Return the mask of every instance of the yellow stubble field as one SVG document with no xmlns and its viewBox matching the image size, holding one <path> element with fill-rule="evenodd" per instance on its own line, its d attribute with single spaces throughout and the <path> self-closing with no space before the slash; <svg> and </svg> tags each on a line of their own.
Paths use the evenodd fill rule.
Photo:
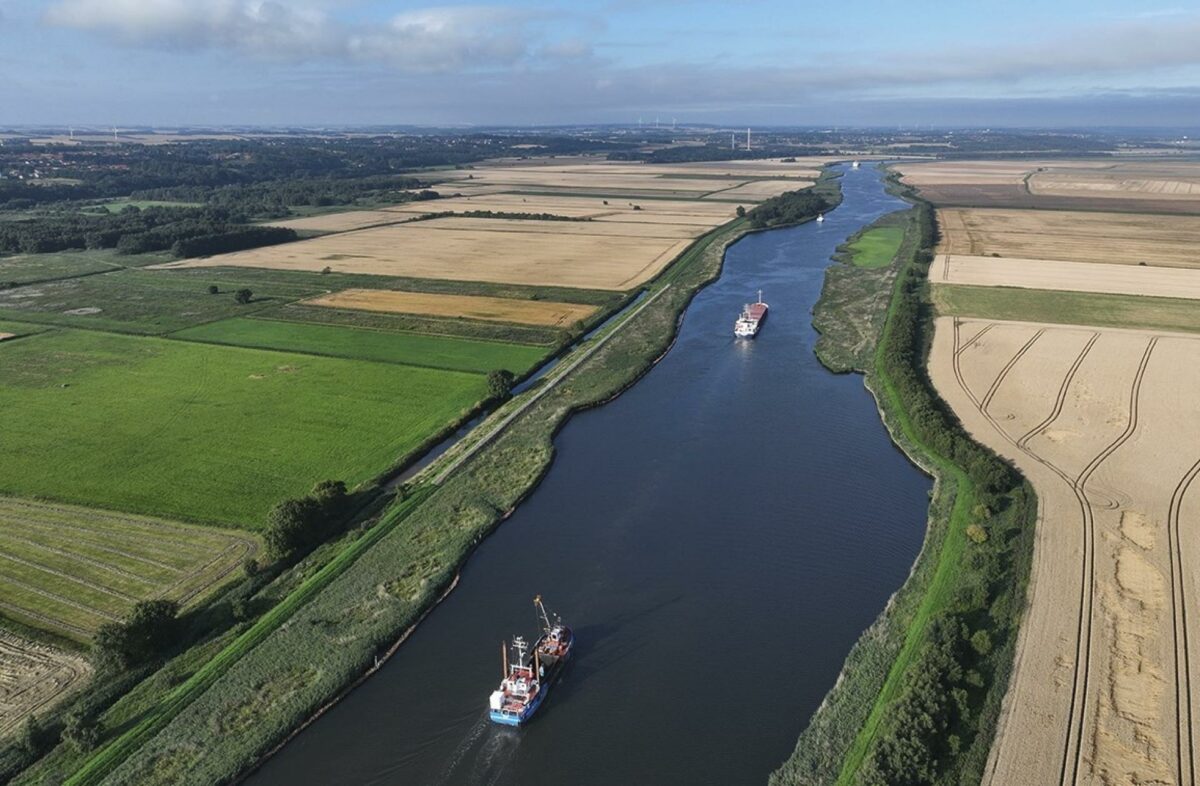
<svg viewBox="0 0 1200 786">
<path fill-rule="evenodd" d="M 391 290 L 348 289 L 303 301 L 303 305 L 392 313 L 401 313 L 446 318 L 464 318 L 543 326 L 569 326 L 592 315 L 597 307 L 581 304 L 479 296 L 453 295 Z"/>
</svg>

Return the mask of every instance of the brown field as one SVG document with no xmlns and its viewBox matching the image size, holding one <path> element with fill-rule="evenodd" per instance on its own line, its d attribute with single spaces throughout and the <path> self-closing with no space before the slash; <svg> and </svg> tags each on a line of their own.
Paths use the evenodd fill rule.
<svg viewBox="0 0 1200 786">
<path fill-rule="evenodd" d="M 981 160 L 977 161 L 950 161 L 904 162 L 894 165 L 895 169 L 901 172 L 903 182 L 916 186 L 961 184 L 974 185 L 1022 185 L 1027 175 L 1040 170 L 1066 170 L 1106 168 L 1112 165 L 1108 160 L 1088 161 L 1063 161 L 1009 160 L 993 161 Z"/>
<path fill-rule="evenodd" d="M 704 199 L 717 200 L 736 200 L 761 201 L 785 192 L 803 189 L 815 185 L 813 180 L 759 180 L 746 183 L 730 188 L 705 195 Z"/>
<path fill-rule="evenodd" d="M 383 210 L 362 210 L 341 212 L 268 222 L 269 226 L 289 228 L 300 231 L 340 232 L 409 220 L 416 216 L 398 215 L 397 213 Z"/>
<path fill-rule="evenodd" d="M 443 230 L 471 230 L 502 233 L 547 234 L 566 236 L 578 235 L 583 236 L 674 239 L 694 238 L 704 233 L 707 228 L 686 224 L 651 222 L 627 222 L 620 220 L 626 214 L 621 214 L 610 221 L 558 221 L 554 220 L 451 217 L 430 220 L 423 223 L 432 228 Z"/>
<path fill-rule="evenodd" d="M 0 629 L 0 740 L 12 734 L 30 714 L 43 713 L 83 685 L 92 670 L 85 658 L 36 642 L 30 641 Z"/>
<path fill-rule="evenodd" d="M 1200 267 L 1200 219 L 1195 217 L 1073 211 L 977 209 L 940 209 L 937 214 L 943 237 L 937 253 L 973 256 L 999 255 L 1003 257 L 1043 258 L 1056 260 L 1136 265 L 1143 262 L 1152 266 L 1179 267 Z"/>
<path fill-rule="evenodd" d="M 1014 462 L 1033 484 L 1039 499 L 1039 516 L 1027 615 L 1020 634 L 1015 669 L 984 784 L 1180 784 L 1193 782 L 1190 758 L 1200 707 L 1200 686 L 1190 681 L 1200 655 L 1196 646 L 1200 576 L 1200 495 L 1192 484 L 1200 469 L 1200 400 L 1192 394 L 1200 384 L 1200 338 L 1176 334 L 940 317 L 928 366 L 935 386 L 974 437 Z"/>
<path fill-rule="evenodd" d="M 736 206 L 699 201 L 649 200 L 642 202 L 594 197 L 522 195 L 516 194 L 491 194 L 479 196 L 446 198 L 438 200 L 411 203 L 382 209 L 388 212 L 427 214 L 445 212 L 487 211 L 515 213 L 543 213 L 568 217 L 583 218 L 587 217 L 621 221 L 626 219 L 651 222 L 660 219 L 662 223 L 677 223 L 681 218 L 714 226 L 734 217 Z"/>
<path fill-rule="evenodd" d="M 594 224 L 598 231 L 586 234 L 536 230 L 543 224 L 564 225 L 570 222 L 517 222 L 535 231 L 497 231 L 493 229 L 457 228 L 452 224 L 469 219 L 445 218 L 334 234 L 302 241 L 205 258 L 192 259 L 155 266 L 161 268 L 222 267 L 226 266 L 315 271 L 330 267 L 334 272 L 616 290 L 628 290 L 654 277 L 692 242 L 687 239 L 632 237 L 622 233 L 621 224 Z"/>
<path fill-rule="evenodd" d="M 547 301 L 520 300 L 494 297 L 449 295 L 389 290 L 349 289 L 304 301 L 304 305 L 394 313 L 403 313 L 448 318 L 463 318 L 545 326 L 569 326 L 592 315 L 596 310 L 595 306 Z"/>
<path fill-rule="evenodd" d="M 1200 270 L 1190 269 L 1036 259 L 965 256 L 953 254 L 940 256 L 931 268 L 931 279 L 939 283 L 979 286 L 997 286 L 1081 292 L 1091 292 L 1194 299 L 1200 299 Z"/>
<path fill-rule="evenodd" d="M 16 334 L 12 333 L 0 332 L 0 341 L 14 337 Z"/>
</svg>

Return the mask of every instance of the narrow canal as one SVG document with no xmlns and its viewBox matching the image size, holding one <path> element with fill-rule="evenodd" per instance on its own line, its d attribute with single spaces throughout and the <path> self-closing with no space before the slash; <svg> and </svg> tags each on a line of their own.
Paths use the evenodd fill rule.
<svg viewBox="0 0 1200 786">
<path fill-rule="evenodd" d="M 764 784 L 833 683 L 847 651 L 906 576 L 922 540 L 930 482 L 892 446 L 859 375 L 831 375 L 815 359 L 811 312 L 836 245 L 880 215 L 905 206 L 884 192 L 877 170 L 844 168 L 844 203 L 823 222 L 752 235 L 730 247 L 722 278 L 695 297 L 670 354 L 631 390 L 601 408 L 575 416 L 557 437 L 555 463 L 537 492 L 469 559 L 458 587 L 380 672 L 293 741 L 249 780 L 256 786 L 310 784 Z M 500 640 L 536 631 L 531 599 L 538 593 L 577 630 L 577 657 L 532 724 L 520 730 L 492 726 L 486 717 L 487 696 L 501 678 Z M 770 316 L 756 341 L 734 340 L 731 329 L 740 307 L 762 289 Z"/>
</svg>

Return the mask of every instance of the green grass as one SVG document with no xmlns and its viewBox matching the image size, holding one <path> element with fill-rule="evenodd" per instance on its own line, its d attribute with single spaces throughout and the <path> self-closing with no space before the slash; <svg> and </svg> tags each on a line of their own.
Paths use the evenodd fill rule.
<svg viewBox="0 0 1200 786">
<path fill-rule="evenodd" d="M 342 479 L 352 486 L 373 478 L 466 413 L 487 394 L 483 375 L 380 363 L 92 332 L 56 331 L 0 344 L 0 410 L 7 415 L 0 433 L 0 493 L 47 498 L 189 520 L 259 527 L 272 504 L 304 493 L 321 479 Z"/>
<path fill-rule="evenodd" d="M 846 250 L 855 266 L 866 268 L 882 268 L 891 264 L 899 250 L 905 234 L 904 225 L 887 225 L 870 228 L 846 244 Z"/>
<path fill-rule="evenodd" d="M 344 550 L 203 665 L 155 706 L 134 726 L 94 755 L 65 782 L 65 786 L 81 786 L 97 783 L 148 738 L 161 729 L 251 650 L 277 629 L 316 594 L 344 572 L 363 554 L 407 517 L 426 494 L 418 493 L 395 508 L 363 537 Z"/>
<path fill-rule="evenodd" d="M 39 284 L 0 291 L 0 317 L 29 322 L 131 333 L 162 334 L 205 322 L 248 314 L 325 291 L 321 287 L 279 276 L 274 280 L 255 279 L 252 285 L 235 276 L 209 270 L 205 276 L 180 276 L 174 271 L 127 269 L 113 272 Z M 254 301 L 244 305 L 236 302 L 234 292 L 243 287 L 253 290 Z M 218 286 L 219 294 L 208 294 L 208 286 Z"/>
<path fill-rule="evenodd" d="M 254 555 L 259 547 L 256 539 L 244 534 L 74 506 L 0 497 L 0 592 L 4 600 L 3 615 L 23 625 L 41 628 L 78 642 L 86 642 L 99 626 L 129 613 L 136 601 L 164 597 L 190 604 L 202 598 L 229 576 L 243 558 Z M 54 596 L 69 598 L 69 604 Z"/>
<path fill-rule="evenodd" d="M 8 333 L 15 337 L 29 335 L 35 333 L 43 332 L 49 329 L 47 326 L 34 324 L 0 320 L 0 333 Z"/>
<path fill-rule="evenodd" d="M 547 354 L 546 349 L 505 343 L 327 325 L 260 319 L 235 318 L 183 330 L 171 337 L 196 341 L 273 349 L 365 360 L 416 365 L 462 371 L 485 373 L 497 369 L 507 369 L 519 375 L 531 368 Z"/>
<path fill-rule="evenodd" d="M 0 257 L 0 285 L 13 283 L 24 284 L 61 279 L 118 269 L 130 264 L 131 257 L 118 255 L 114 250 L 89 250 L 39 254 L 30 254 Z M 151 261 L 161 261 L 163 257 L 154 257 Z"/>
<path fill-rule="evenodd" d="M 1194 332 L 1200 332 L 1200 304 L 1197 300 L 1126 295 L 1012 288 L 935 284 L 932 289 L 934 302 L 939 314 L 990 319 L 1087 325 L 1101 327 L 1142 328 Z"/>
</svg>

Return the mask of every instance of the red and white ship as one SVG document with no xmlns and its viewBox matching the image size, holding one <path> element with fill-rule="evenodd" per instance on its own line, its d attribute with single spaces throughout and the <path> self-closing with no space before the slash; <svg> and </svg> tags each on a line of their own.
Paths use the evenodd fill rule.
<svg viewBox="0 0 1200 786">
<path fill-rule="evenodd" d="M 758 302 L 745 305 L 743 310 L 734 327 L 735 336 L 743 338 L 752 338 L 756 336 L 763 322 L 767 317 L 769 306 L 762 299 L 762 291 L 758 290 Z"/>
</svg>

